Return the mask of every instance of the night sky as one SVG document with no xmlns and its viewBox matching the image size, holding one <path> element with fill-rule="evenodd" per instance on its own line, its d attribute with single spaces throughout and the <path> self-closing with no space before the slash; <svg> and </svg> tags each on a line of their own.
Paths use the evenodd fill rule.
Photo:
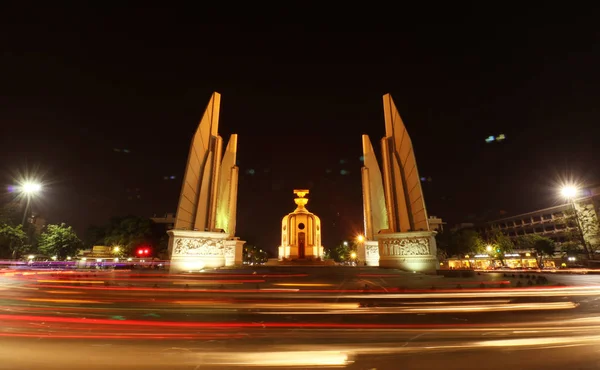
<svg viewBox="0 0 600 370">
<path fill-rule="evenodd" d="M 362 202 L 360 178 L 361 134 L 368 134 L 376 146 L 384 133 L 382 94 L 391 93 L 413 140 L 429 214 L 441 217 L 451 225 L 528 211 L 557 204 L 555 185 L 563 177 L 573 177 L 592 184 L 598 181 L 600 116 L 600 32 L 597 9 L 438 9 L 404 9 L 399 16 L 389 8 L 381 18 L 336 17 L 292 22 L 303 17 L 292 10 L 262 13 L 261 19 L 226 13 L 217 17 L 216 10 L 196 9 L 79 7 L 67 9 L 3 6 L 0 39 L 0 99 L 1 149 L 0 166 L 7 187 L 21 174 L 41 175 L 46 189 L 33 206 L 51 222 L 68 222 L 82 234 L 89 224 L 104 224 L 110 217 L 129 214 L 148 216 L 175 211 L 191 139 L 213 90 L 222 94 L 220 134 L 227 141 L 231 133 L 239 134 L 238 236 L 275 253 L 279 240 L 280 218 L 294 209 L 293 188 L 310 188 L 308 209 L 321 217 L 326 247 L 362 231 Z M 485 137 L 505 133 L 505 141 L 486 144 Z"/>
</svg>

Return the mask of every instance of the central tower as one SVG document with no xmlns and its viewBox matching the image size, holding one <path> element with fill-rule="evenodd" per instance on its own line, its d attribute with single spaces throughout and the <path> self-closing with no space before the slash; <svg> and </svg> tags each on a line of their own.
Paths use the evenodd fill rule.
<svg viewBox="0 0 600 370">
<path fill-rule="evenodd" d="M 298 189 L 293 192 L 297 196 L 294 200 L 297 207 L 293 212 L 283 217 L 281 227 L 281 244 L 279 247 L 279 260 L 290 260 L 301 259 L 314 260 L 323 258 L 323 248 L 321 245 L 321 222 L 319 217 L 308 211 L 305 207 L 309 200 L 305 197 L 310 190 Z"/>
</svg>

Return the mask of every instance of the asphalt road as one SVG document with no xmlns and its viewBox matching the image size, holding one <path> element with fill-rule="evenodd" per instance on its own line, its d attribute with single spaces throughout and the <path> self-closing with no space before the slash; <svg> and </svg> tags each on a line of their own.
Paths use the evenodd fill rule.
<svg viewBox="0 0 600 370">
<path fill-rule="evenodd" d="M 341 268 L 290 268 L 208 272 L 200 275 L 163 276 L 161 272 L 119 271 L 68 272 L 54 271 L 23 271 L 0 275 L 0 369 L 189 369 L 278 368 L 417 369 L 541 369 L 600 369 L 600 286 L 600 275 L 549 276 L 550 284 L 517 289 L 506 287 L 504 274 L 483 274 L 471 279 L 447 279 L 385 270 Z M 559 282 L 574 287 L 554 287 Z"/>
</svg>

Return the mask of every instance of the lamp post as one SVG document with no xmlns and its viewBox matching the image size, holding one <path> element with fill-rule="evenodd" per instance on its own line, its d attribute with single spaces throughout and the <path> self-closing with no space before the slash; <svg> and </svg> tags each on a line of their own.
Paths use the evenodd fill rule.
<svg viewBox="0 0 600 370">
<path fill-rule="evenodd" d="M 358 266 L 360 263 L 366 266 L 366 257 L 365 238 L 362 234 L 358 234 L 360 235 L 357 235 L 355 240 L 357 256 L 358 257 L 355 262 Z"/>
<path fill-rule="evenodd" d="M 589 259 L 592 259 L 592 256 L 586 242 L 584 235 L 582 226 L 580 222 L 577 210 L 575 204 L 575 199 L 578 194 L 580 189 L 573 185 L 564 185 L 560 190 L 561 195 L 569 202 L 574 213 L 583 248 Z"/>
<path fill-rule="evenodd" d="M 26 197 L 26 204 L 23 216 L 22 224 L 25 228 L 28 211 L 30 206 L 31 198 L 40 192 L 42 188 L 41 184 L 35 182 L 25 181 L 19 188 L 20 192 Z"/>
</svg>

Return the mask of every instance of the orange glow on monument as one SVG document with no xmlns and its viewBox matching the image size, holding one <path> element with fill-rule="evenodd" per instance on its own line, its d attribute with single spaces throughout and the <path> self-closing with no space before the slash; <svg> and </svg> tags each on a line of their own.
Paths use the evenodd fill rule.
<svg viewBox="0 0 600 370">
<path fill-rule="evenodd" d="M 323 258 L 323 248 L 321 245 L 321 222 L 319 217 L 308 211 L 305 207 L 309 200 L 305 196 L 310 192 L 307 190 L 293 190 L 297 196 L 294 200 L 297 207 L 293 212 L 283 217 L 281 227 L 281 244 L 279 247 L 279 260 L 314 260 Z"/>
<path fill-rule="evenodd" d="M 383 99 L 386 135 L 381 141 L 383 171 L 380 170 L 372 145 L 367 135 L 362 136 L 364 165 L 362 172 L 365 242 L 359 246 L 358 255 L 359 259 L 364 259 L 367 265 L 398 268 L 413 271 L 433 272 L 438 266 L 436 257 L 435 232 L 430 231 L 416 160 L 411 139 L 390 95 L 386 94 Z"/>
<path fill-rule="evenodd" d="M 233 133 L 223 155 L 223 141 L 218 132 L 221 95 L 215 92 L 212 96 L 197 128 L 191 144 L 181 190 L 174 228 L 169 231 L 169 252 L 172 272 L 197 270 L 207 267 L 219 267 L 241 264 L 243 242 L 234 237 L 235 233 L 238 173 L 240 169 L 236 166 L 237 144 L 237 135 Z"/>
</svg>

